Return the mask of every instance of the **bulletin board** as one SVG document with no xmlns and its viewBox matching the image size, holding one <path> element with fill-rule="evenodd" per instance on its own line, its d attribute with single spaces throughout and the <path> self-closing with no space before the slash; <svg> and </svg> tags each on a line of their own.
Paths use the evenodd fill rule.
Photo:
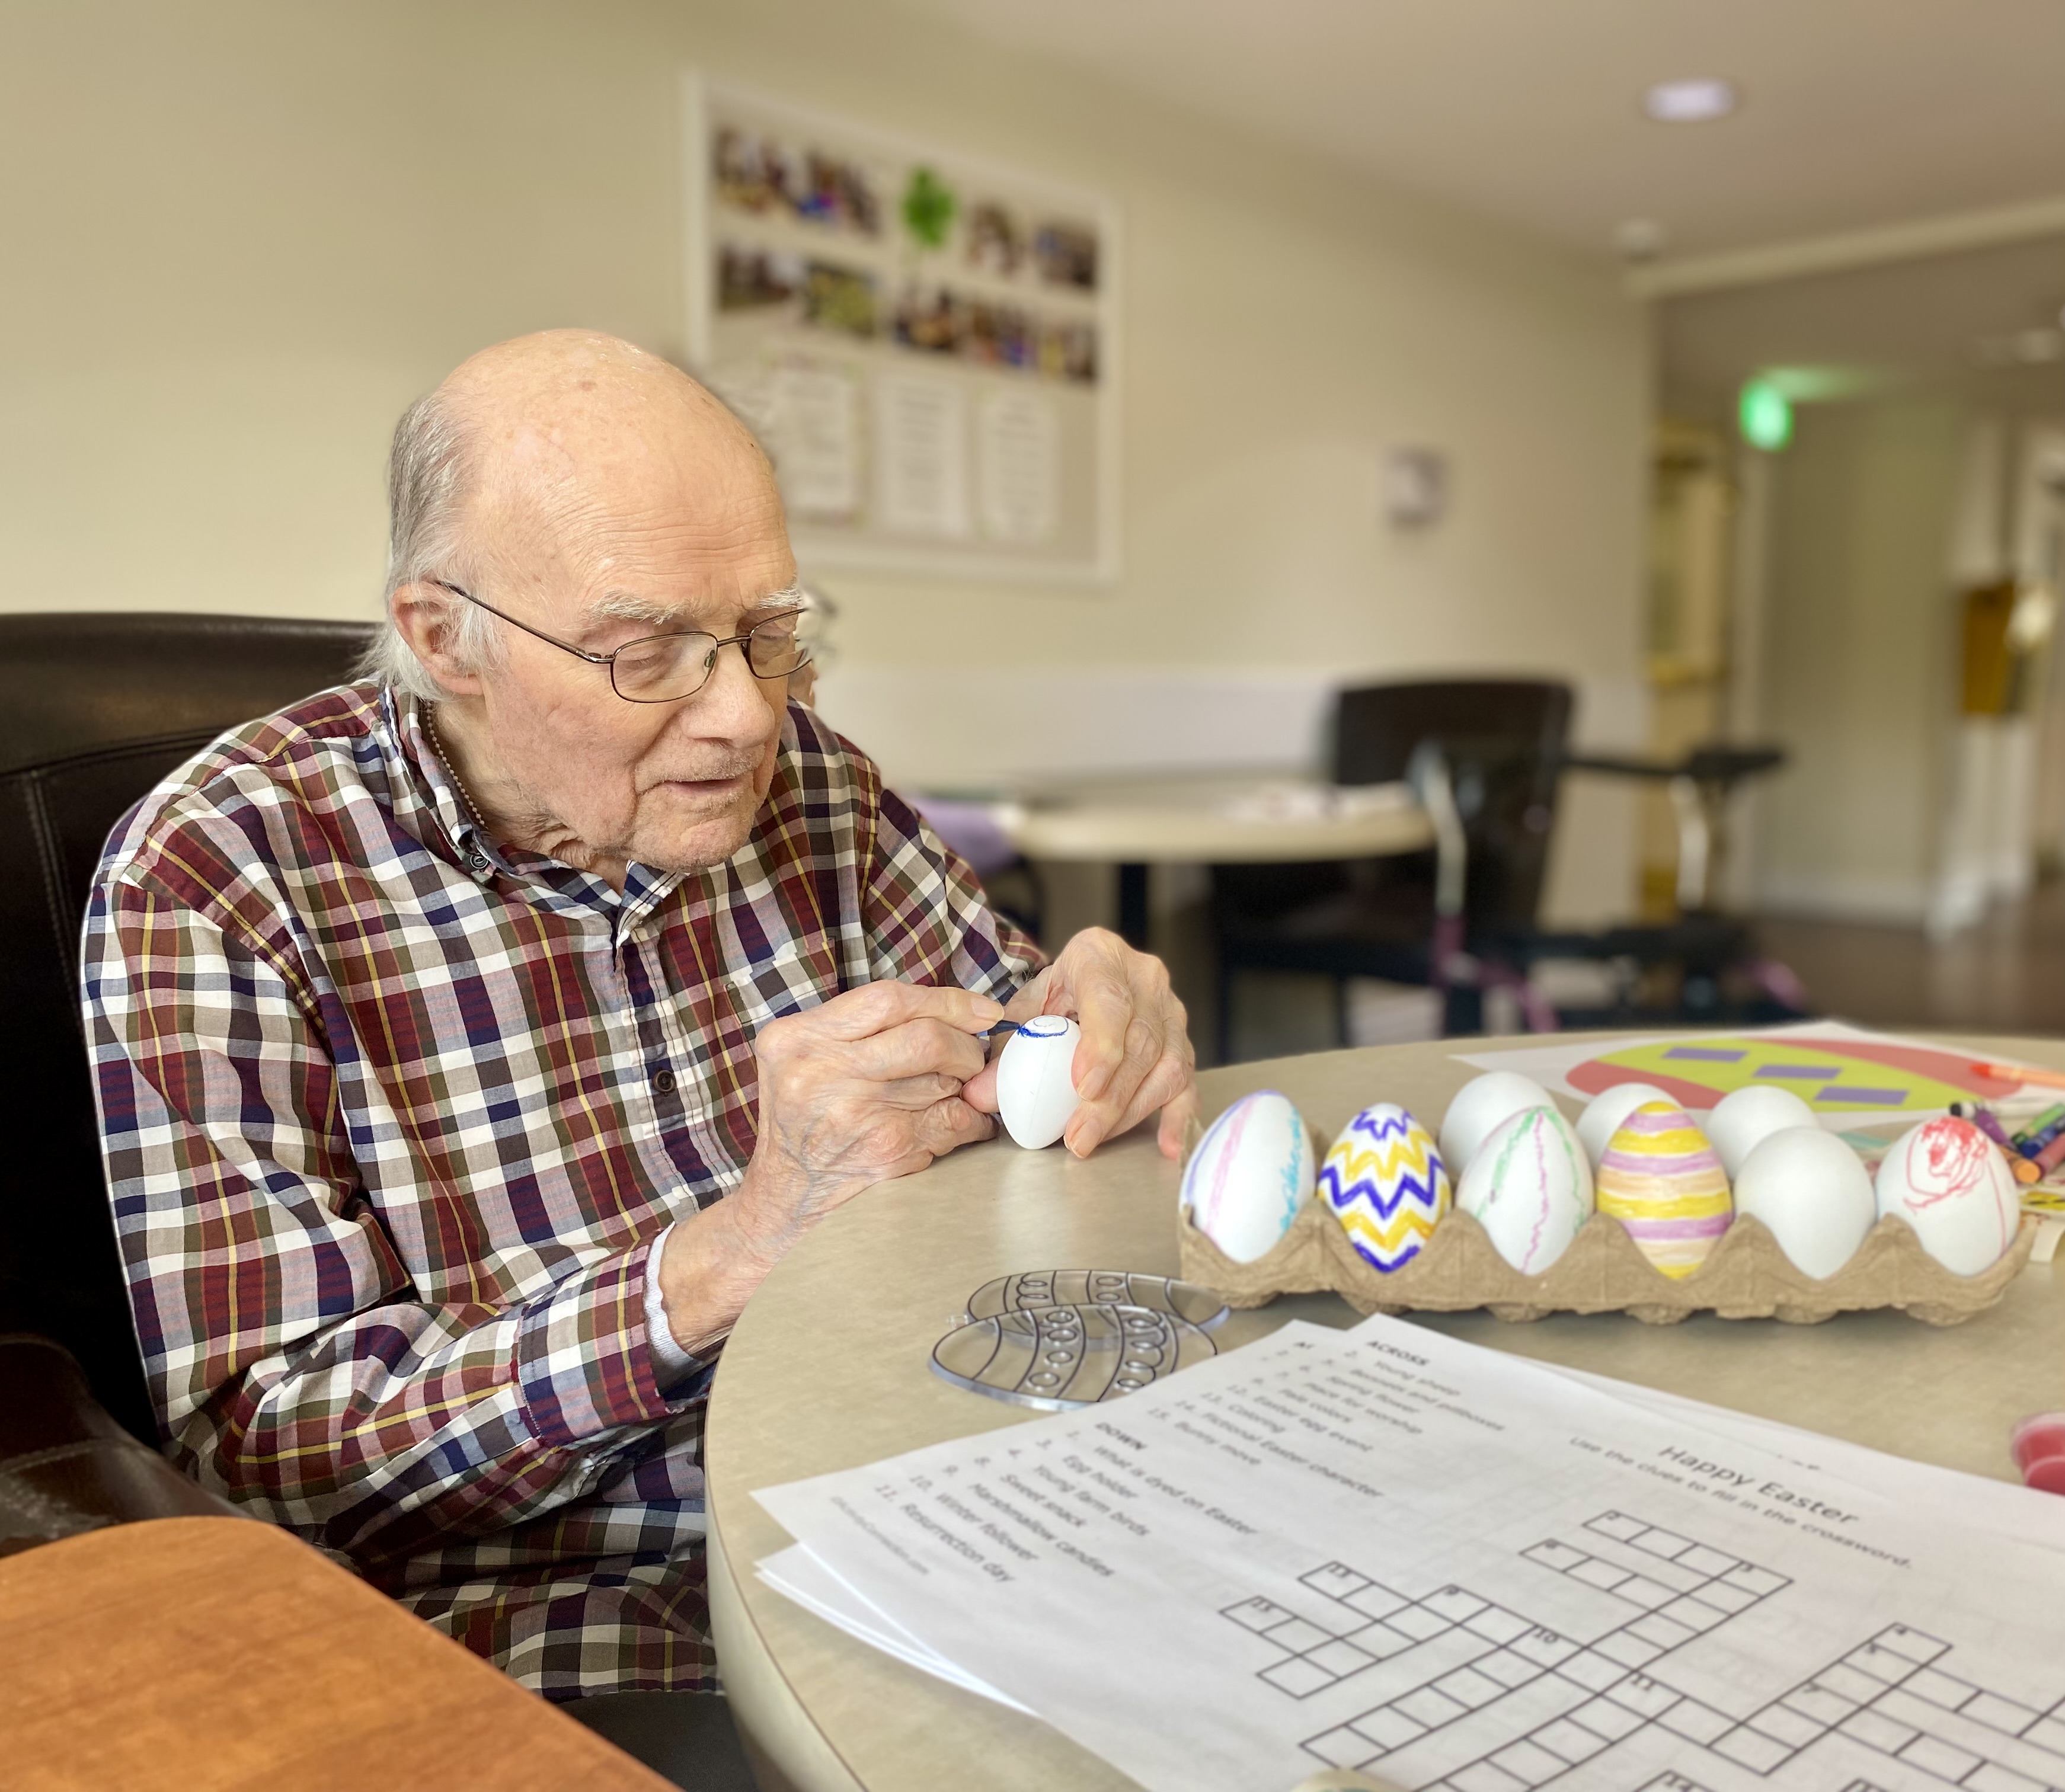
<svg viewBox="0 0 2065 1792">
<path fill-rule="evenodd" d="M 798 556 L 804 570 L 856 568 L 954 577 L 1093 583 L 1117 573 L 1117 218 L 1109 201 L 824 115 L 693 73 L 685 78 L 687 339 L 692 365 L 756 430 L 774 460 Z"/>
</svg>

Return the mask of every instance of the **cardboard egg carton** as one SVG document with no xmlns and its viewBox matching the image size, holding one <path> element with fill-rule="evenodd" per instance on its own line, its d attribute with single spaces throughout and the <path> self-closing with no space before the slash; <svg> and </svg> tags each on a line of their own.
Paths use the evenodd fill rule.
<svg viewBox="0 0 2065 1792">
<path fill-rule="evenodd" d="M 1245 1265 L 1231 1261 L 1179 1210 L 1181 1273 L 1240 1308 L 1260 1307 L 1282 1294 L 1334 1290 L 1362 1313 L 1487 1310 L 1504 1321 L 1532 1321 L 1552 1313 L 1622 1312 L 1647 1324 L 1674 1324 L 1699 1311 L 1729 1318 L 1776 1318 L 1791 1324 L 1816 1324 L 1844 1311 L 1894 1307 L 1931 1326 L 1954 1326 L 1995 1304 L 2027 1261 L 2039 1226 L 2027 1215 L 2010 1250 L 1988 1270 L 1970 1277 L 1954 1274 L 1926 1254 L 1912 1227 L 1894 1217 L 1879 1219 L 1847 1265 L 1824 1281 L 1806 1277 L 1784 1254 L 1770 1231 L 1756 1218 L 1738 1216 L 1702 1265 L 1682 1280 L 1666 1277 L 1649 1262 L 1616 1218 L 1594 1213 L 1557 1262 L 1542 1274 L 1526 1275 L 1505 1262 L 1475 1219 L 1452 1208 L 1412 1261 L 1386 1274 L 1363 1259 L 1325 1202 L 1315 1197 L 1302 1209 L 1282 1239 L 1263 1257 Z"/>
</svg>

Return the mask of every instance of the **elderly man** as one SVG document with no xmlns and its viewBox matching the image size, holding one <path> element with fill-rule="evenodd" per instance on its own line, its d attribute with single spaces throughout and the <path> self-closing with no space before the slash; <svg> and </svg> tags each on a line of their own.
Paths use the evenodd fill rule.
<svg viewBox="0 0 2065 1792">
<path fill-rule="evenodd" d="M 1077 936 L 1049 967 L 864 758 L 789 696 L 802 599 L 770 468 L 746 430 L 691 379 L 620 341 L 560 331 L 478 354 L 402 418 L 393 447 L 388 632 L 371 676 L 228 734 L 160 787 L 108 846 L 87 920 L 84 977 L 109 1176 L 139 1336 L 170 1454 L 208 1485 L 340 1556 L 417 1612 L 552 1698 L 713 1683 L 702 1583 L 701 1412 L 717 1349 L 769 1267 L 818 1219 L 860 1192 L 995 1131 L 985 1040 L 1000 1019 L 1066 1011 L 1083 1024 L 1069 1148 L 1079 1153 L 1155 1114 L 1172 1154 L 1195 1100 L 1183 1015 L 1160 965 L 1102 932 Z"/>
</svg>

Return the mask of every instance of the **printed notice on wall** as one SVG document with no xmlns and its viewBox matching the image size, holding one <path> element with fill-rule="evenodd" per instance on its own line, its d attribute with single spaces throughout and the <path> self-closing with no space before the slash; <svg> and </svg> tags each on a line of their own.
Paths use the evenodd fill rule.
<svg viewBox="0 0 2065 1792">
<path fill-rule="evenodd" d="M 999 541 L 1036 543 L 1047 540 L 1053 532 L 1057 518 L 1057 432 L 1052 409 L 1041 395 L 1020 391 L 987 394 L 980 405 L 980 455 L 982 519 L 985 534 Z"/>
<path fill-rule="evenodd" d="M 849 372 L 794 361 L 776 367 L 768 384 L 768 438 L 787 508 L 792 519 L 848 523 L 858 514 L 861 500 L 858 383 Z"/>
<path fill-rule="evenodd" d="M 950 381 L 921 376 L 885 373 L 875 381 L 880 527 L 891 533 L 947 539 L 961 539 L 969 533 L 967 470 L 968 450 L 964 394 Z"/>
<path fill-rule="evenodd" d="M 689 244 L 688 341 L 691 365 L 760 431 L 774 461 L 802 569 L 851 567 L 1029 580 L 1105 582 L 1117 573 L 1117 222 L 1109 200 L 693 75 L 685 81 Z"/>
</svg>

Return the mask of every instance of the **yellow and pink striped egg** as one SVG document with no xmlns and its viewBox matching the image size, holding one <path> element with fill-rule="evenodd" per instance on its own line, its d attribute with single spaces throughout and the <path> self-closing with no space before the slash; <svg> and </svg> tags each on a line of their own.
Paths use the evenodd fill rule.
<svg viewBox="0 0 2065 1792">
<path fill-rule="evenodd" d="M 1675 1279 L 1688 1276 L 1703 1261 L 1732 1219 L 1732 1205 L 1726 1175 L 1716 1152 L 1683 1109 L 1663 1101 L 1652 1101 L 1637 1108 L 1612 1136 L 1599 1162 L 1596 1179 L 1597 1208 L 1618 1219 L 1645 1257 L 1663 1273 Z"/>
</svg>

